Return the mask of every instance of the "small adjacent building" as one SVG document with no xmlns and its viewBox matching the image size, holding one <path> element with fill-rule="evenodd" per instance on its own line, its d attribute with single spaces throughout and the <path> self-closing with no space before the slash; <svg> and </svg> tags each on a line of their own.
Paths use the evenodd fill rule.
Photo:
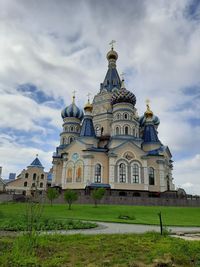
<svg viewBox="0 0 200 267">
<path fill-rule="evenodd" d="M 17 179 L 11 181 L 6 184 L 6 191 L 11 193 L 27 195 L 27 196 L 32 195 L 37 191 L 41 194 L 46 190 L 47 186 L 47 177 L 48 173 L 44 171 L 44 168 L 40 161 L 38 157 L 36 157 L 30 165 L 25 169 L 17 176 Z"/>
</svg>

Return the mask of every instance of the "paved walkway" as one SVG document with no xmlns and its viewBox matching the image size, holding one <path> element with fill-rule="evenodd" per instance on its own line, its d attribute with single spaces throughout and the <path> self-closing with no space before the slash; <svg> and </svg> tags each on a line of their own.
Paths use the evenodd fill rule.
<svg viewBox="0 0 200 267">
<path fill-rule="evenodd" d="M 114 223 L 109 223 L 99 222 L 98 225 L 100 225 L 96 228 L 90 229 L 74 230 L 62 231 L 58 231 L 58 233 L 67 234 L 109 234 L 138 233 L 143 233 L 149 231 L 155 231 L 159 232 L 160 231 L 160 227 L 159 226 L 145 225 L 132 224 Z M 192 233 L 196 232 L 200 233 L 200 227 L 174 227 L 170 226 L 166 228 L 173 233 Z"/>
</svg>

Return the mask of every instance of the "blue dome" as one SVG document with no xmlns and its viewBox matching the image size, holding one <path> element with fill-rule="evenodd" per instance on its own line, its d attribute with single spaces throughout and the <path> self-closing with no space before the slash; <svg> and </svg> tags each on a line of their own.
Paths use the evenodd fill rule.
<svg viewBox="0 0 200 267">
<path fill-rule="evenodd" d="M 153 124 L 156 126 L 157 126 L 161 123 L 160 122 L 159 118 L 155 115 L 153 115 L 152 120 Z M 140 117 L 139 122 L 141 127 L 144 126 L 144 125 L 146 121 L 146 116 L 144 115 Z"/>
<path fill-rule="evenodd" d="M 81 120 L 82 120 L 84 115 L 82 110 L 78 108 L 75 104 L 76 103 L 73 103 L 71 104 L 62 110 L 61 115 L 63 119 L 69 117 L 77 118 Z"/>
</svg>

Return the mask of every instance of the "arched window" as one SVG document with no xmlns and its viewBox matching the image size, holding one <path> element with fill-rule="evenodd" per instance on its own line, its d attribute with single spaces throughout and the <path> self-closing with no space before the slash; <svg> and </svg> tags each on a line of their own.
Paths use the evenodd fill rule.
<svg viewBox="0 0 200 267">
<path fill-rule="evenodd" d="M 74 127 L 72 125 L 70 128 L 71 133 L 72 132 L 74 131 Z"/>
<path fill-rule="evenodd" d="M 128 114 L 126 112 L 124 115 L 124 119 L 127 120 L 128 118 Z"/>
<path fill-rule="evenodd" d="M 25 173 L 25 178 L 28 178 L 29 174 L 27 173 Z"/>
<path fill-rule="evenodd" d="M 121 183 L 125 183 L 126 181 L 126 165 L 123 163 L 122 162 L 119 166 L 119 182 Z"/>
<path fill-rule="evenodd" d="M 138 164 L 134 163 L 132 166 L 132 182 L 135 183 L 139 183 L 139 168 Z"/>
<path fill-rule="evenodd" d="M 44 174 L 41 174 L 41 179 L 44 179 Z"/>
<path fill-rule="evenodd" d="M 119 112 L 117 115 L 117 120 L 120 120 L 121 117 Z"/>
<path fill-rule="evenodd" d="M 97 137 L 101 136 L 101 128 L 98 126 L 96 126 L 96 136 L 99 136 Z"/>
<path fill-rule="evenodd" d="M 27 182 L 24 182 L 24 187 L 27 187 Z"/>
<path fill-rule="evenodd" d="M 120 134 L 120 130 L 119 127 L 116 127 L 116 135 L 119 135 Z"/>
<path fill-rule="evenodd" d="M 133 130 L 133 136 L 136 137 L 136 132 L 134 127 Z"/>
<path fill-rule="evenodd" d="M 35 183 L 32 183 L 32 187 L 35 187 Z"/>
<path fill-rule="evenodd" d="M 82 169 L 80 165 L 76 170 L 76 182 L 81 182 L 82 174 Z"/>
<path fill-rule="evenodd" d="M 65 143 L 65 138 L 63 137 L 62 142 L 63 146 Z"/>
<path fill-rule="evenodd" d="M 154 168 L 150 167 L 148 171 L 149 173 L 149 185 L 155 185 L 155 177 Z"/>
<path fill-rule="evenodd" d="M 36 180 L 36 173 L 34 173 L 33 176 L 33 180 Z"/>
<path fill-rule="evenodd" d="M 95 178 L 94 182 L 97 183 L 101 183 L 101 165 L 100 164 L 96 164 L 95 167 Z"/>
<path fill-rule="evenodd" d="M 66 125 L 65 130 L 66 131 L 68 131 L 68 127 Z"/>
<path fill-rule="evenodd" d="M 70 166 L 67 171 L 67 182 L 72 182 L 72 169 Z"/>
<path fill-rule="evenodd" d="M 125 126 L 124 130 L 125 128 L 125 135 L 128 135 L 129 133 L 129 131 L 128 126 Z"/>
<path fill-rule="evenodd" d="M 40 188 L 43 188 L 43 183 L 41 182 L 40 184 Z"/>
<path fill-rule="evenodd" d="M 74 137 L 70 136 L 72 137 L 69 137 L 69 144 L 73 142 L 74 141 Z"/>
</svg>

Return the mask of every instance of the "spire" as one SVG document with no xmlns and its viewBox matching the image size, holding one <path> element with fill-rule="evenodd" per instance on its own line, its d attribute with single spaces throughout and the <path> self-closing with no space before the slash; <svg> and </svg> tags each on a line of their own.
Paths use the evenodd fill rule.
<svg viewBox="0 0 200 267">
<path fill-rule="evenodd" d="M 118 54 L 117 53 L 114 49 L 114 48 L 113 44 L 117 41 L 112 40 L 110 43 L 111 47 L 111 49 L 107 54 L 108 66 L 108 70 L 105 77 L 104 81 L 101 85 L 101 90 L 105 89 L 110 92 L 115 88 L 120 89 L 121 85 L 121 81 L 118 73 L 116 67 L 116 62 L 118 58 Z"/>
<path fill-rule="evenodd" d="M 90 92 L 88 95 L 88 101 L 84 108 L 85 113 L 81 129 L 80 136 L 82 137 L 86 136 L 84 137 L 96 137 L 93 123 L 92 119 L 92 115 L 91 115 L 93 107 L 91 103 L 90 102 L 90 98 L 89 100 Z"/>
<path fill-rule="evenodd" d="M 147 123 L 145 126 L 143 134 L 143 140 L 144 140 L 143 144 L 146 143 L 160 143 L 159 138 L 158 140 L 157 132 L 153 124 L 154 123 Z"/>
</svg>

